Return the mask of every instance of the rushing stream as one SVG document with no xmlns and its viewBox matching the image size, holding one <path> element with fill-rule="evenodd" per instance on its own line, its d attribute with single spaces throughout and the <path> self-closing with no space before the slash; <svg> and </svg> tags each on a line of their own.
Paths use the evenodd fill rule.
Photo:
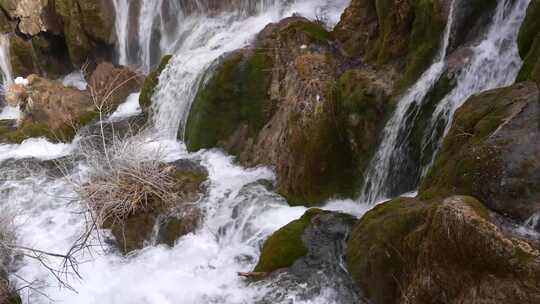
<svg viewBox="0 0 540 304">
<path fill-rule="evenodd" d="M 345 303 L 339 294 L 321 282 L 316 293 L 306 291 L 304 286 L 291 286 L 286 293 L 277 293 L 271 282 L 248 285 L 236 272 L 252 270 L 258 258 L 261 244 L 271 233 L 304 213 L 305 207 L 289 207 L 285 200 L 256 182 L 275 179 L 272 171 L 266 168 L 245 169 L 233 164 L 232 158 L 218 151 L 205 151 L 193 154 L 187 153 L 182 142 L 175 141 L 178 125 L 184 118 L 202 76 L 215 60 L 225 53 L 248 44 L 265 25 L 296 13 L 312 18 L 325 14 L 330 25 L 334 25 L 349 1 L 300 0 L 287 4 L 267 1 L 246 13 L 226 12 L 220 14 L 187 16 L 178 10 L 176 35 L 183 37 L 164 48 L 161 42 L 158 52 L 174 51 L 174 59 L 162 75 L 154 103 L 153 130 L 158 130 L 161 136 L 149 135 L 154 140 L 157 136 L 159 141 L 145 142 L 144 138 L 140 141 L 141 154 L 152 153 L 158 149 L 170 161 L 182 158 L 199 160 L 209 171 L 208 192 L 198 204 L 205 212 L 205 219 L 196 232 L 180 238 L 173 248 L 162 246 L 150 246 L 131 256 L 123 257 L 104 242 L 79 258 L 83 262 L 78 268 L 83 280 L 68 274 L 69 283 L 77 292 L 62 287 L 37 261 L 25 258 L 17 262 L 17 270 L 13 278 L 21 286 L 31 282 L 34 288 L 25 289 L 21 296 L 25 303 L 202 303 L 253 303 L 257 302 L 288 303 Z M 14 221 L 20 245 L 52 252 L 65 253 L 86 228 L 77 196 L 67 179 L 57 174 L 54 164 L 45 163 L 36 167 L 30 157 L 46 160 L 68 156 L 77 150 L 78 137 L 72 144 L 52 144 L 42 139 L 30 139 L 19 145 L 1 145 L 3 172 L 0 178 L 0 209 L 17 214 Z M 128 40 L 119 39 L 118 51 L 120 62 L 140 66 L 144 71 L 150 68 L 149 51 L 144 51 L 150 38 L 139 35 L 137 43 L 142 47 L 136 61 L 131 61 L 127 50 Z M 334 201 L 327 204 L 326 209 L 339 210 L 360 216 L 371 207 L 349 201 Z M 117 0 L 117 34 L 126 35 L 129 31 L 124 23 L 128 18 L 129 1 Z M 140 29 L 157 16 L 154 10 L 165 1 L 142 1 Z M 67 174 L 71 176 L 85 176 L 85 162 L 80 161 Z M 121 109 L 132 109 L 132 96 Z M 93 244 L 100 240 L 94 235 Z"/>
<path fill-rule="evenodd" d="M 487 90 L 508 85 L 514 81 L 521 66 L 521 60 L 518 53 L 516 37 L 526 12 L 530 0 L 499 0 L 491 23 L 484 37 L 472 50 L 473 54 L 457 77 L 456 85 L 438 104 L 428 126 L 425 130 L 422 153 L 429 153 L 421 157 L 429 159 L 425 165 L 420 164 L 418 169 L 424 176 L 430 167 L 444 137 L 450 128 L 455 111 L 472 95 Z M 410 116 L 417 115 L 422 103 L 427 95 L 440 78 L 445 70 L 447 58 L 446 50 L 453 22 L 453 10 L 452 8 L 447 24 L 441 50 L 434 63 L 403 96 L 398 103 L 397 108 L 385 127 L 381 143 L 369 166 L 367 171 L 360 201 L 365 202 L 373 202 L 400 194 L 395 192 L 395 185 L 396 175 L 405 176 L 411 176 L 406 164 L 404 149 L 408 143 L 407 139 L 411 131 Z M 441 124 L 444 131 L 441 133 L 439 128 Z"/>
<path fill-rule="evenodd" d="M 174 247 L 151 246 L 125 257 L 95 234 L 91 244 L 100 244 L 79 257 L 81 279 L 70 273 L 66 278 L 76 292 L 61 286 L 39 262 L 28 258 L 18 258 L 13 279 L 20 287 L 32 283 L 21 295 L 25 303 L 112 303 L 321 303 L 353 303 L 350 298 L 345 298 L 332 287 L 332 278 L 321 279 L 315 293 L 302 285 L 279 289 L 271 282 L 249 284 L 236 273 L 252 270 L 258 259 L 262 242 L 274 231 L 302 215 L 307 208 L 289 206 L 282 197 L 270 191 L 259 181 L 275 179 L 272 170 L 263 167 L 248 169 L 236 165 L 231 157 L 217 150 L 188 153 L 176 134 L 182 134 L 187 115 L 201 81 L 223 54 L 248 45 L 267 24 L 295 14 L 325 21 L 330 26 L 335 25 L 350 0 L 238 0 L 233 8 L 221 10 L 209 6 L 208 0 L 193 1 L 193 7 L 186 7 L 183 1 L 161 0 L 113 0 L 116 16 L 117 54 L 119 63 L 149 72 L 165 54 L 174 54 L 173 58 L 161 75 L 153 97 L 151 127 L 137 138 L 141 155 L 153 155 L 157 150 L 169 160 L 188 159 L 200 161 L 209 171 L 208 192 L 198 203 L 205 214 L 204 221 L 196 231 L 179 239 Z M 71 144 L 54 144 L 42 139 L 29 139 L 18 145 L 0 145 L 0 212 L 13 212 L 18 244 L 51 252 L 65 253 L 86 229 L 78 196 L 64 175 L 83 178 L 87 169 L 85 162 L 77 159 L 73 167 L 61 174 L 50 160 L 76 155 L 80 139 L 79 135 Z M 514 80 L 521 63 L 517 51 L 515 39 L 529 0 L 499 0 L 493 19 L 483 39 L 473 47 L 473 56 L 457 77 L 456 86 L 437 106 L 423 144 L 439 146 L 456 110 L 469 96 L 481 91 L 509 84 Z M 370 165 L 360 201 L 329 201 L 324 208 L 346 212 L 360 217 L 389 193 L 389 170 L 400 162 L 400 151 L 407 142 L 398 142 L 408 131 L 408 115 L 417 115 L 410 107 L 418 107 L 445 71 L 454 9 L 452 5 L 439 52 L 432 65 L 401 98 L 384 131 L 383 140 Z M 5 84 L 14 79 L 9 65 L 9 40 L 7 36 L 0 36 L 0 66 Z M 138 113 L 137 96 L 132 94 L 112 117 L 117 118 Z M 64 79 L 64 83 L 84 88 L 78 73 Z M 428 132 L 443 124 L 444 134 Z M 4 111 L 0 117 L 9 118 L 10 114 Z M 530 221 L 537 225 L 539 216 Z"/>
</svg>

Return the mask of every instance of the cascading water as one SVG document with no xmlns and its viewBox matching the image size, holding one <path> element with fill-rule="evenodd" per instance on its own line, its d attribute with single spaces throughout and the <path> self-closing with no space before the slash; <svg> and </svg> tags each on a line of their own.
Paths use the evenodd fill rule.
<svg viewBox="0 0 540 304">
<path fill-rule="evenodd" d="M 422 170 L 422 175 L 425 175 L 431 166 L 444 137 L 448 132 L 451 126 L 455 112 L 470 97 L 479 92 L 512 84 L 516 78 L 522 63 L 518 50 L 517 38 L 520 26 L 523 21 L 530 0 L 504 0 L 499 1 L 493 21 L 485 39 L 473 49 L 473 55 L 467 67 L 458 75 L 456 87 L 438 104 L 430 121 L 427 135 L 424 137 L 422 151 L 429 151 L 428 147 L 434 147 L 432 155 L 428 155 L 430 160 Z M 442 134 L 438 130 L 440 125 L 444 126 Z"/>
<path fill-rule="evenodd" d="M 25 258 L 18 262 L 16 276 L 11 278 L 22 286 L 26 284 L 21 278 L 34 283 L 34 289 L 27 289 L 21 294 L 25 303 L 99 303 L 269 303 L 269 296 L 272 303 L 348 303 L 322 281 L 318 292 L 308 295 L 301 285 L 277 290 L 270 283 L 248 284 L 237 276 L 237 271 L 251 271 L 258 257 L 261 243 L 270 233 L 304 213 L 305 207 L 290 207 L 282 198 L 255 182 L 274 179 L 273 173 L 266 168 L 244 169 L 233 164 L 232 158 L 213 150 L 188 155 L 182 143 L 175 140 L 178 126 L 162 120 L 169 119 L 179 122 L 198 86 L 198 81 L 214 60 L 226 52 L 249 43 L 254 35 L 267 24 L 297 12 L 313 18 L 324 10 L 333 24 L 349 0 L 329 4 L 321 0 L 303 0 L 276 5 L 271 8 L 244 15 L 230 12 L 189 17 L 181 20 L 179 27 L 185 35 L 175 53 L 175 57 L 161 78 L 154 101 L 154 109 L 158 114 L 153 119 L 156 130 L 160 126 L 171 125 L 170 136 L 140 146 L 141 155 L 157 148 L 171 161 L 182 158 L 199 160 L 209 171 L 208 192 L 198 203 L 206 217 L 198 230 L 179 239 L 174 247 L 150 246 L 128 257 L 121 257 L 107 245 L 95 249 L 91 255 L 80 257 L 86 262 L 78 266 L 84 281 L 70 280 L 77 293 L 58 287 L 57 283 L 37 261 Z M 3 168 L 0 178 L 0 212 L 9 209 L 16 211 L 15 222 L 19 244 L 53 252 L 65 252 L 81 234 L 85 227 L 84 220 L 79 212 L 77 195 L 66 180 L 45 170 L 31 171 L 21 170 L 29 160 L 23 160 L 29 157 L 44 159 L 56 158 L 75 153 L 76 144 L 44 144 L 44 140 L 29 140 L 20 145 L 0 145 L 0 151 L 9 151 L 9 160 L 1 159 Z M 344 210 L 359 216 L 368 210 L 369 206 L 356 204 L 351 201 L 336 201 L 324 208 L 335 210 Z M 74 169 L 68 174 L 85 176 L 86 166 L 83 161 L 77 161 Z M 162 83 L 172 81 L 180 95 L 171 95 L 172 88 Z M 161 114 L 175 108 L 185 108 L 176 112 L 177 117 Z"/>
<path fill-rule="evenodd" d="M 390 166 L 392 165 L 392 158 L 399 157 L 399 146 L 398 139 L 400 135 L 408 130 L 406 122 L 409 115 L 414 115 L 418 113 L 409 111 L 410 108 L 421 102 L 437 82 L 444 71 L 446 55 L 451 33 L 453 21 L 454 0 L 450 6 L 450 10 L 439 53 L 437 55 L 435 61 L 430 67 L 420 78 L 405 94 L 400 100 L 394 113 L 388 122 L 383 132 L 382 141 L 375 155 L 371 161 L 365 176 L 365 183 L 362 190 L 360 201 L 365 202 L 373 203 L 384 197 L 386 190 L 385 186 L 388 182 Z"/>
<path fill-rule="evenodd" d="M 422 141 L 422 158 L 429 160 L 418 168 L 421 176 L 425 175 L 431 166 L 440 145 L 450 127 L 454 113 L 469 97 L 478 92 L 511 84 L 515 79 L 521 65 L 521 60 L 518 53 L 516 39 L 519 28 L 524 18 L 529 0 L 499 0 L 494 16 L 485 36 L 479 44 L 473 48 L 473 55 L 457 77 L 456 86 L 437 105 Z M 411 131 L 411 126 L 407 125 L 409 115 L 417 115 L 418 111 L 410 111 L 411 105 L 418 107 L 426 95 L 444 72 L 445 58 L 439 56 L 437 61 L 420 79 L 399 102 L 396 111 L 385 128 L 382 142 L 369 166 L 360 200 L 364 202 L 374 202 L 397 193 L 391 193 L 389 185 L 392 181 L 389 174 L 390 170 L 397 170 L 399 174 L 404 175 L 408 173 L 403 167 L 404 159 L 403 150 L 408 143 L 407 139 Z M 446 41 L 449 29 L 447 24 L 445 39 Z M 441 134 L 439 127 L 442 123 L 444 130 Z M 446 56 L 445 50 L 441 49 L 441 55 Z M 447 40 L 442 48 L 447 47 Z"/>
<path fill-rule="evenodd" d="M 2 75 L 2 82 L 4 86 L 12 82 L 13 78 L 10 60 L 9 49 L 9 36 L 6 34 L 2 34 L 0 37 L 0 67 Z"/>
<path fill-rule="evenodd" d="M 115 30 L 117 38 L 117 47 L 118 57 L 119 64 L 124 65 L 129 65 L 128 48 L 128 44 L 129 36 L 128 38 L 129 24 L 129 18 L 130 0 L 113 0 L 113 4 L 116 12 L 115 17 Z"/>
<path fill-rule="evenodd" d="M 321 15 L 327 15 L 330 26 L 338 22 L 339 14 L 349 2 L 344 0 L 329 3 L 325 1 L 316 0 L 284 1 L 265 1 L 261 0 L 252 15 L 248 14 L 252 11 L 251 6 L 241 6 L 245 11 L 224 13 L 220 15 L 211 17 L 200 15 L 193 17 L 188 17 L 180 24 L 181 32 L 186 34 L 182 36 L 182 43 L 171 62 L 160 76 L 160 80 L 153 98 L 153 128 L 165 138 L 176 138 L 177 134 L 183 135 L 184 127 L 191 104 L 195 97 L 201 78 L 215 60 L 225 53 L 241 48 L 249 44 L 255 35 L 263 29 L 268 23 L 279 20 L 284 16 L 289 16 L 297 12 L 309 18 L 315 18 Z"/>
</svg>

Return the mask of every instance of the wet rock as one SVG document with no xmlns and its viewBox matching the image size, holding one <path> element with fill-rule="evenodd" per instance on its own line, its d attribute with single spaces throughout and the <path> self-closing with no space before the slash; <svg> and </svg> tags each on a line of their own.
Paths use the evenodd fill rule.
<svg viewBox="0 0 540 304">
<path fill-rule="evenodd" d="M 317 204 L 332 196 L 351 196 L 356 181 L 353 157 L 345 135 L 339 124 L 334 88 L 336 83 L 336 64 L 331 53 L 330 34 L 320 25 L 298 17 L 293 17 L 268 26 L 260 33 L 254 47 L 235 52 L 226 57 L 217 67 L 215 72 L 198 94 L 191 110 L 186 127 L 185 134 L 188 150 L 193 151 L 204 148 L 221 147 L 231 154 L 237 155 L 242 163 L 249 166 L 264 165 L 275 166 L 278 177 L 277 186 L 279 193 L 285 196 L 291 204 Z"/>
<path fill-rule="evenodd" d="M 17 76 L 26 77 L 31 74 L 38 74 L 47 77 L 56 78 L 71 72 L 72 67 L 63 38 L 61 36 L 46 32 L 27 39 L 19 36 L 14 33 L 10 34 L 10 60 L 13 72 Z"/>
<path fill-rule="evenodd" d="M 114 53 L 113 39 L 114 35 L 114 11 L 112 1 L 98 0 L 55 0 L 55 6 L 56 12 L 60 15 L 64 25 L 63 32 L 71 61 L 75 65 L 80 67 L 86 63 L 94 64 L 103 60 L 110 61 Z"/>
<path fill-rule="evenodd" d="M 529 80 L 536 81 L 536 83 L 540 85 L 540 11 L 540 1 L 536 0 L 532 0 L 529 5 L 525 19 L 522 24 L 519 34 L 518 39 L 519 53 L 524 62 L 518 76 L 518 81 L 525 81 Z"/>
<path fill-rule="evenodd" d="M 80 128 L 98 117 L 100 109 L 103 117 L 115 110 L 119 104 L 124 102 L 128 95 L 139 90 L 142 81 L 139 75 L 124 67 L 118 67 L 108 63 L 101 63 L 91 76 L 89 80 L 89 89 L 83 91 L 73 88 L 64 86 L 61 81 L 45 79 L 36 75 L 30 75 L 26 86 L 13 85 L 9 87 L 7 95 L 10 103 L 17 103 L 23 114 L 16 131 L 10 132 L 4 128 L 0 128 L 0 142 L 19 143 L 27 138 L 44 136 L 51 140 L 65 142 L 71 140 Z"/>
<path fill-rule="evenodd" d="M 275 232 L 264 244 L 260 258 L 254 272 L 267 273 L 262 284 L 271 289 L 276 289 L 275 293 L 268 293 L 266 297 L 258 303 L 273 303 L 282 301 L 287 294 L 295 294 L 298 300 L 308 300 L 315 296 L 323 293 L 323 289 L 329 288 L 335 291 L 334 300 L 338 303 L 360 303 L 360 295 L 349 275 L 342 266 L 345 247 L 345 242 L 348 238 L 352 226 L 355 220 L 352 216 L 310 208 L 301 218 L 290 223 Z"/>
<path fill-rule="evenodd" d="M 144 109 L 149 109 L 151 105 L 151 99 L 154 92 L 156 86 L 158 85 L 159 77 L 162 72 L 170 61 L 172 57 L 171 55 L 167 55 L 162 58 L 160 63 L 158 67 L 149 74 L 144 81 L 141 91 L 139 99 L 140 106 Z"/>
<path fill-rule="evenodd" d="M 89 78 L 88 83 L 95 99 L 101 103 L 107 104 L 113 106 L 114 108 L 125 101 L 130 94 L 140 91 L 143 81 L 143 77 L 129 68 L 124 66 L 116 66 L 108 62 L 103 62 L 98 65 Z M 111 112 L 111 110 L 107 110 L 106 112 Z"/>
<path fill-rule="evenodd" d="M 111 230 L 113 236 L 119 249 L 123 254 L 127 254 L 135 250 L 141 249 L 148 245 L 163 244 L 174 246 L 175 241 L 182 236 L 192 232 L 196 229 L 203 215 L 202 212 L 195 203 L 200 199 L 205 190 L 203 184 L 208 175 L 206 169 L 197 163 L 189 160 L 179 160 L 171 164 L 175 168 L 171 173 L 176 182 L 175 189 L 179 199 L 172 208 L 158 208 L 148 212 L 129 215 L 123 222 L 114 222 L 110 221 L 103 223 L 103 227 Z"/>
<path fill-rule="evenodd" d="M 358 285 L 364 291 L 372 303 L 534 303 L 540 300 L 540 252 L 525 240 L 504 234 L 498 227 L 491 222 L 488 210 L 478 201 L 471 197 L 456 196 L 428 202 L 409 198 L 398 198 L 380 205 L 365 215 L 355 226 L 347 246 L 347 262 L 348 268 Z"/>
<path fill-rule="evenodd" d="M 420 187 L 421 197 L 426 198 L 443 197 L 454 194 L 475 196 L 484 202 L 488 208 L 519 221 L 523 222 L 534 214 L 540 211 L 540 144 L 540 105 L 538 88 L 533 82 L 519 83 L 509 87 L 485 92 L 472 97 L 457 111 L 451 129 L 445 139 L 441 150 L 435 161 L 434 165 L 422 182 Z"/>
<path fill-rule="evenodd" d="M 440 41 L 447 20 L 447 10 L 444 6 L 444 1 L 433 0 L 427 1 L 408 0 L 404 1 L 389 1 L 383 2 L 372 0 L 354 0 L 346 10 L 333 33 L 336 38 L 342 45 L 347 54 L 352 57 L 361 57 L 364 61 L 379 65 L 389 64 L 403 72 L 402 86 L 406 87 L 415 81 L 428 66 L 439 47 Z"/>
</svg>

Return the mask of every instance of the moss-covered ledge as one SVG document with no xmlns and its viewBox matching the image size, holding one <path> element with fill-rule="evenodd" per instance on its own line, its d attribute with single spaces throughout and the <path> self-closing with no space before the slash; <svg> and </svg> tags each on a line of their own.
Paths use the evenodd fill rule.
<svg viewBox="0 0 540 304">
<path fill-rule="evenodd" d="M 161 60 L 159 65 L 145 78 L 141 91 L 139 98 L 139 103 L 142 109 L 147 110 L 150 108 L 152 101 L 152 97 L 155 91 L 155 89 L 158 84 L 160 75 L 166 67 L 171 59 L 172 59 L 172 55 L 165 55 Z"/>
<path fill-rule="evenodd" d="M 463 196 L 453 196 L 447 198 L 425 201 L 413 198 L 398 198 L 382 204 L 370 211 L 356 223 L 348 243 L 346 259 L 348 269 L 358 286 L 372 303 L 379 304 L 407 303 L 413 298 L 415 303 L 464 303 L 471 304 L 483 301 L 487 303 L 534 303 L 540 299 L 537 287 L 540 281 L 539 251 L 527 242 L 504 233 L 501 229 L 491 222 L 490 214 L 484 205 L 473 197 Z M 524 295 L 516 301 L 515 294 Z"/>
<path fill-rule="evenodd" d="M 303 242 L 302 237 L 304 230 L 310 225 L 312 217 L 325 211 L 313 208 L 308 210 L 300 219 L 295 220 L 273 233 L 264 243 L 258 263 L 255 267 L 254 272 L 269 273 L 279 269 L 289 267 L 298 259 L 309 253 Z"/>
</svg>

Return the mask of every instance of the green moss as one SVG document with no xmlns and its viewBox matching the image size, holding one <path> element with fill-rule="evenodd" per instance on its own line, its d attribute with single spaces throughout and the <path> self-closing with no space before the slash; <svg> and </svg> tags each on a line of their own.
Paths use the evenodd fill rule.
<svg viewBox="0 0 540 304">
<path fill-rule="evenodd" d="M 14 75 L 21 76 L 25 77 L 35 72 L 36 68 L 34 63 L 34 59 L 31 42 L 27 41 L 16 35 L 10 35 L 10 58 L 12 69 Z"/>
<path fill-rule="evenodd" d="M 256 272 L 270 272 L 291 266 L 298 258 L 305 256 L 308 252 L 304 245 L 302 239 L 303 231 L 310 225 L 312 217 L 325 211 L 318 209 L 309 209 L 301 218 L 290 223 L 276 231 L 265 241 L 260 258 L 254 270 Z"/>
<path fill-rule="evenodd" d="M 349 271 L 354 279 L 363 289 L 368 297 L 375 303 L 393 303 L 394 299 L 398 298 L 399 284 L 404 273 L 405 264 L 404 247 L 406 237 L 423 223 L 428 211 L 427 204 L 411 198 L 398 198 L 379 205 L 364 215 L 354 227 L 351 238 L 347 244 L 346 260 Z"/>
<path fill-rule="evenodd" d="M 520 55 L 524 60 L 527 55 L 540 34 L 540 0 L 531 0 L 528 8 L 526 16 L 520 28 L 518 39 L 518 44 Z"/>
<path fill-rule="evenodd" d="M 540 84 L 540 0 L 532 0 L 529 5 L 526 16 L 521 26 L 518 38 L 518 43 L 520 55 L 524 61 L 516 81 L 523 81 L 532 80 Z"/>
<path fill-rule="evenodd" d="M 435 55 L 441 46 L 440 45 L 445 26 L 445 22 L 443 19 L 440 5 L 438 0 L 416 0 L 415 5 L 415 16 L 412 28 L 408 43 L 408 47 L 407 62 L 404 76 L 400 82 L 400 87 L 408 87 L 417 80 L 420 75 L 431 65 Z"/>
<path fill-rule="evenodd" d="M 326 29 L 322 24 L 306 21 L 300 20 L 291 23 L 284 29 L 282 30 L 281 34 L 288 34 L 294 37 L 299 33 L 304 33 L 317 42 L 321 42 L 325 43 L 329 41 L 331 37 L 330 33 Z"/>
<path fill-rule="evenodd" d="M 191 109 L 186 127 L 185 138 L 188 150 L 193 151 L 205 148 L 212 148 L 229 139 L 241 127 L 247 127 L 247 136 L 254 137 L 271 116 L 272 106 L 268 92 L 271 80 L 272 59 L 262 50 L 256 50 L 247 55 L 239 52 L 233 54 L 223 61 L 207 82 L 203 83 Z M 233 154 L 239 151 L 228 151 Z"/>
<path fill-rule="evenodd" d="M 14 130 L 5 126 L 0 126 L 0 142 L 13 144 L 16 143 L 18 144 L 29 138 L 44 137 L 53 142 L 70 142 L 75 136 L 78 129 L 95 119 L 100 115 L 96 112 L 87 112 L 79 117 L 77 121 L 72 124 L 66 124 L 59 128 L 55 129 L 50 129 L 45 123 L 31 123 L 22 126 Z"/>
<path fill-rule="evenodd" d="M 389 102 L 390 97 L 386 93 L 384 89 L 378 85 L 376 80 L 370 79 L 368 74 L 361 70 L 347 70 L 339 79 L 336 86 L 336 95 L 338 112 L 340 117 L 339 120 L 345 124 L 345 133 L 352 145 L 358 176 L 362 176 L 364 171 L 367 166 L 376 146 L 379 134 L 384 126 L 385 116 L 390 109 Z"/>
<path fill-rule="evenodd" d="M 433 166 L 420 185 L 420 198 L 429 199 L 436 197 L 444 197 L 453 194 L 469 195 L 481 198 L 483 197 L 477 188 L 482 182 L 482 176 L 496 173 L 499 165 L 496 151 L 483 145 L 483 141 L 504 122 L 508 116 L 515 101 L 513 87 L 509 87 L 485 92 L 470 98 L 456 113 L 452 127 L 445 139 Z"/>
<path fill-rule="evenodd" d="M 173 55 L 167 55 L 162 58 L 160 63 L 158 67 L 149 74 L 144 81 L 141 91 L 139 99 L 139 103 L 143 109 L 148 109 L 151 105 L 152 100 L 151 99 L 154 93 L 155 88 L 158 84 L 159 80 L 159 77 L 171 59 Z"/>
</svg>

